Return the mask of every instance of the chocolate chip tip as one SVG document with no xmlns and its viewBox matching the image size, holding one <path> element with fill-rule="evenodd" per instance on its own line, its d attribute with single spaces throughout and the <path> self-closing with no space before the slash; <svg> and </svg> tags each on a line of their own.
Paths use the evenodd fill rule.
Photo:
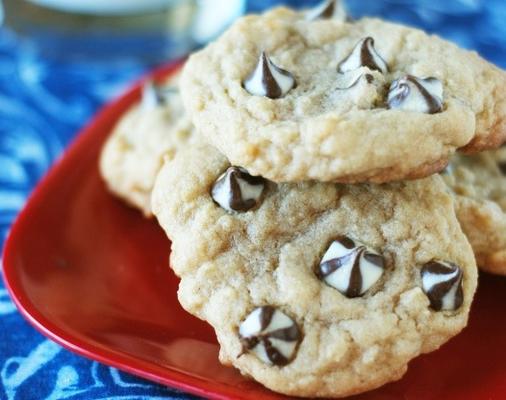
<svg viewBox="0 0 506 400">
<path fill-rule="evenodd" d="M 462 284 L 463 278 L 463 272 L 460 266 L 450 261 L 437 260 L 433 260 L 423 265 L 420 272 L 422 280 L 422 289 L 429 299 L 430 307 L 435 311 L 456 311 L 462 306 L 464 297 Z"/>
<path fill-rule="evenodd" d="M 288 92 L 296 87 L 297 83 L 293 75 L 288 71 L 279 67 L 273 63 L 266 51 L 264 49 L 260 54 L 256 67 L 242 83 L 242 87 L 251 95 L 262 96 L 275 100 L 284 97 Z"/>
<path fill-rule="evenodd" d="M 227 211 L 232 212 L 246 212 L 254 208 L 259 205 L 264 196 L 267 185 L 267 181 L 263 177 L 250 175 L 244 168 L 235 166 L 229 166 L 225 172 L 220 175 L 211 188 L 211 198 L 215 203 Z"/>
<path fill-rule="evenodd" d="M 363 38 L 357 42 L 352 50 L 347 57 L 342 60 L 338 65 L 337 69 L 339 73 L 343 73 L 357 69 L 361 67 L 366 67 L 374 71 L 374 70 L 384 74 L 388 73 L 389 69 L 388 65 L 375 48 L 375 42 L 373 37 L 369 36 Z"/>
</svg>

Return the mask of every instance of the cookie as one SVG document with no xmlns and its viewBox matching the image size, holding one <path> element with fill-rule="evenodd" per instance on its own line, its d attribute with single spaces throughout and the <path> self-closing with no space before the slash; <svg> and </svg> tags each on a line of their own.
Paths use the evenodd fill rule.
<svg viewBox="0 0 506 400">
<path fill-rule="evenodd" d="M 150 198 L 156 176 L 163 163 L 164 158 L 172 158 L 177 150 L 196 140 L 194 128 L 184 110 L 177 86 L 179 74 L 160 86 L 150 82 L 145 85 L 141 102 L 133 106 L 120 120 L 104 146 L 100 159 L 100 171 L 108 186 L 111 191 L 132 205 L 141 210 L 147 216 L 151 216 Z"/>
<path fill-rule="evenodd" d="M 465 327 L 478 276 L 473 253 L 456 219 L 451 196 L 439 175 L 421 180 L 380 185 L 363 184 L 351 185 L 311 182 L 275 184 L 230 164 L 224 156 L 209 146 L 188 146 L 162 168 L 153 191 L 153 211 L 172 242 L 171 266 L 181 279 L 178 295 L 184 309 L 213 325 L 221 347 L 220 361 L 232 365 L 272 390 L 296 396 L 343 396 L 366 391 L 400 378 L 405 372 L 409 361 L 420 354 L 435 350 Z"/>
<path fill-rule="evenodd" d="M 497 150 L 486 152 L 473 156 L 457 155 L 453 157 L 447 169 L 441 174 L 455 195 L 457 215 L 462 227 L 472 246 L 478 263 L 481 269 L 496 274 L 506 275 L 506 146 Z"/>
<path fill-rule="evenodd" d="M 198 129 L 234 164 L 242 166 L 252 173 L 279 182 L 311 180 L 345 182 L 382 182 L 423 177 L 443 169 L 456 149 L 474 152 L 499 146 L 506 138 L 506 74 L 472 52 L 463 50 L 451 43 L 413 28 L 369 18 L 344 23 L 342 18 L 308 18 L 307 14 L 279 8 L 262 15 L 251 15 L 240 19 L 216 41 L 190 57 L 182 76 L 182 94 L 185 105 Z"/>
</svg>

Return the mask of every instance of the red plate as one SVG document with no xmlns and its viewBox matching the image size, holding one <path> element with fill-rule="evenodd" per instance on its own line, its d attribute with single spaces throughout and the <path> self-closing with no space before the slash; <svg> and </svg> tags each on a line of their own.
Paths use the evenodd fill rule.
<svg viewBox="0 0 506 400">
<path fill-rule="evenodd" d="M 127 93 L 100 112 L 36 189 L 14 226 L 5 247 L 4 262 L 5 282 L 20 312 L 42 333 L 73 352 L 145 378 L 210 398 L 273 399 L 282 397 L 243 377 L 233 369 L 221 366 L 217 360 L 218 346 L 212 328 L 186 313 L 179 305 L 176 294 L 178 280 L 168 267 L 169 242 L 154 221 L 146 220 L 136 211 L 127 207 L 107 193 L 98 173 L 97 160 L 102 143 L 122 113 L 140 97 L 140 82 Z M 506 279 L 483 274 L 468 329 L 440 350 L 412 361 L 408 374 L 402 380 L 358 397 L 362 399 L 506 399 L 506 294 Z M 171 74 L 179 65 L 171 65 L 153 74 L 157 78 Z"/>
</svg>

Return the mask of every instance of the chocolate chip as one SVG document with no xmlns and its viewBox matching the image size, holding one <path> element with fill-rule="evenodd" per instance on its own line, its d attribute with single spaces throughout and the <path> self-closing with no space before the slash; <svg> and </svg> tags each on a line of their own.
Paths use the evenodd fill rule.
<svg viewBox="0 0 506 400">
<path fill-rule="evenodd" d="M 144 84 L 142 91 L 142 98 L 141 103 L 142 107 L 149 109 L 155 108 L 159 106 L 167 105 L 169 98 L 178 92 L 178 91 L 175 87 L 171 87 L 157 84 L 151 80 L 149 80 Z"/>
<path fill-rule="evenodd" d="M 239 335 L 243 348 L 243 352 L 253 352 L 259 359 L 268 364 L 282 366 L 286 365 L 293 360 L 296 354 L 298 346 L 302 338 L 302 334 L 297 324 L 288 316 L 277 308 L 270 306 L 265 306 L 254 309 L 241 324 L 239 328 Z"/>
<path fill-rule="evenodd" d="M 437 311 L 446 310 L 456 310 L 463 304 L 463 295 L 462 282 L 463 274 L 461 268 L 457 265 L 450 262 L 438 260 L 433 260 L 423 266 L 421 271 L 422 283 L 422 288 L 429 299 L 431 308 Z"/>
<path fill-rule="evenodd" d="M 263 193 L 266 186 L 266 181 L 264 178 L 250 175 L 244 168 L 232 166 L 228 168 L 216 181 L 212 188 L 211 193 L 213 200 L 223 208 L 229 211 L 245 212 L 251 209 L 257 205 Z"/>
<path fill-rule="evenodd" d="M 354 88 L 356 86 L 363 80 L 368 84 L 372 84 L 374 81 L 374 76 L 368 73 L 364 73 L 360 70 L 355 70 L 342 75 L 342 79 L 338 80 L 340 84 L 338 88 L 340 90 L 345 90 Z"/>
<path fill-rule="evenodd" d="M 426 78 L 419 78 L 411 75 L 407 75 L 392 82 L 389 90 L 387 102 L 390 109 L 398 109 L 421 112 L 432 114 L 441 112 L 443 108 L 442 104 L 443 94 L 443 87 L 441 82 L 437 79 L 432 77 Z"/>
<path fill-rule="evenodd" d="M 379 54 L 374 47 L 374 39 L 371 37 L 366 37 L 356 44 L 356 45 L 350 54 L 342 61 L 338 64 L 338 72 L 343 73 L 355 70 L 361 67 L 367 67 L 372 70 L 376 70 L 382 73 L 388 73 L 388 66 L 383 58 Z"/>
<path fill-rule="evenodd" d="M 266 53 L 262 51 L 257 65 L 255 69 L 247 79 L 243 82 L 243 86 L 250 94 L 260 96 L 265 96 L 272 99 L 280 98 L 286 95 L 292 88 L 296 87 L 296 83 L 295 79 L 291 73 L 277 66 L 271 61 Z"/>
<path fill-rule="evenodd" d="M 346 21 L 347 17 L 342 1 L 338 0 L 324 0 L 307 13 L 306 19 L 310 20 L 325 19 L 336 19 L 342 21 Z"/>
<path fill-rule="evenodd" d="M 385 269 L 383 256 L 361 244 L 346 236 L 342 236 L 332 242 L 323 257 L 318 267 L 317 272 L 318 277 L 347 297 L 352 298 L 361 296 L 371 288 L 381 277 Z"/>
<path fill-rule="evenodd" d="M 506 162 L 502 161 L 497 163 L 498 167 L 504 176 L 505 174 L 506 176 Z"/>
</svg>

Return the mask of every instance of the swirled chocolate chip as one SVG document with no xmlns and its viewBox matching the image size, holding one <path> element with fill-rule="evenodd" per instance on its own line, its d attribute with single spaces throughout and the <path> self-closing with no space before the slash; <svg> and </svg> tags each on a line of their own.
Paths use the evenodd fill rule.
<svg viewBox="0 0 506 400">
<path fill-rule="evenodd" d="M 264 178 L 250 175 L 244 168 L 232 166 L 228 168 L 217 180 L 213 186 L 211 192 L 213 200 L 223 208 L 229 211 L 233 211 L 244 212 L 249 210 L 256 206 L 260 199 L 266 186 L 266 181 Z"/>
<path fill-rule="evenodd" d="M 174 87 L 155 84 L 151 79 L 144 84 L 142 92 L 141 106 L 146 109 L 152 109 L 161 106 L 166 105 L 171 97 L 179 91 Z"/>
<path fill-rule="evenodd" d="M 254 309 L 241 324 L 239 328 L 239 334 L 241 342 L 243 346 L 243 351 L 248 351 L 253 353 L 261 360 L 267 364 L 273 365 L 284 366 L 293 360 L 296 354 L 298 346 L 302 338 L 302 334 L 297 324 L 288 316 L 276 308 L 271 306 L 265 306 Z"/>
<path fill-rule="evenodd" d="M 438 260 L 433 260 L 423 266 L 421 271 L 422 283 L 422 288 L 429 299 L 431 308 L 437 311 L 446 310 L 456 310 L 462 305 L 463 301 L 462 279 L 463 275 L 461 268 L 457 265 L 450 262 Z"/>
<path fill-rule="evenodd" d="M 506 175 L 506 158 L 501 156 L 497 161 L 497 165 L 499 169 L 503 175 Z M 506 141 L 504 144 L 503 142 L 499 148 L 503 149 L 506 148 Z M 502 155 L 502 151 L 500 154 Z"/>
<path fill-rule="evenodd" d="M 366 37 L 356 44 L 356 45 L 350 54 L 342 61 L 338 64 L 338 71 L 341 73 L 352 71 L 361 67 L 367 67 L 372 70 L 376 70 L 382 73 L 388 73 L 388 66 L 384 59 L 379 55 L 374 46 L 374 39 L 371 37 Z"/>
<path fill-rule="evenodd" d="M 249 77 L 243 82 L 243 86 L 250 94 L 260 96 L 265 96 L 272 99 L 280 98 L 286 95 L 290 90 L 296 86 L 296 82 L 295 79 L 291 73 L 275 65 L 270 59 L 265 52 L 262 52 L 257 65 L 255 69 Z"/>
<path fill-rule="evenodd" d="M 347 20 L 347 14 L 341 0 L 327 0 L 323 1 L 312 9 L 306 14 L 306 20 L 329 19 L 335 19 L 343 22 Z"/>
<path fill-rule="evenodd" d="M 367 84 L 372 84 L 374 81 L 374 76 L 369 73 L 364 73 L 364 69 L 356 69 L 358 70 L 351 71 L 347 73 L 340 75 L 340 77 L 337 81 L 339 91 L 340 90 L 344 90 L 351 89 L 358 85 L 362 80 Z"/>
<path fill-rule="evenodd" d="M 504 161 L 499 161 L 497 164 L 497 165 L 499 169 L 503 175 L 506 175 L 506 162 Z"/>
<path fill-rule="evenodd" d="M 375 284 L 381 277 L 385 269 L 383 256 L 361 244 L 345 236 L 342 236 L 331 243 L 323 257 L 318 267 L 317 276 L 330 286 L 334 288 L 347 297 L 352 298 L 361 296 Z"/>
<path fill-rule="evenodd" d="M 443 107 L 443 87 L 441 81 L 433 77 L 423 78 L 419 78 L 411 75 L 407 75 L 392 82 L 389 90 L 387 102 L 390 109 L 397 109 L 427 113 L 432 114 L 441 112 Z"/>
</svg>

